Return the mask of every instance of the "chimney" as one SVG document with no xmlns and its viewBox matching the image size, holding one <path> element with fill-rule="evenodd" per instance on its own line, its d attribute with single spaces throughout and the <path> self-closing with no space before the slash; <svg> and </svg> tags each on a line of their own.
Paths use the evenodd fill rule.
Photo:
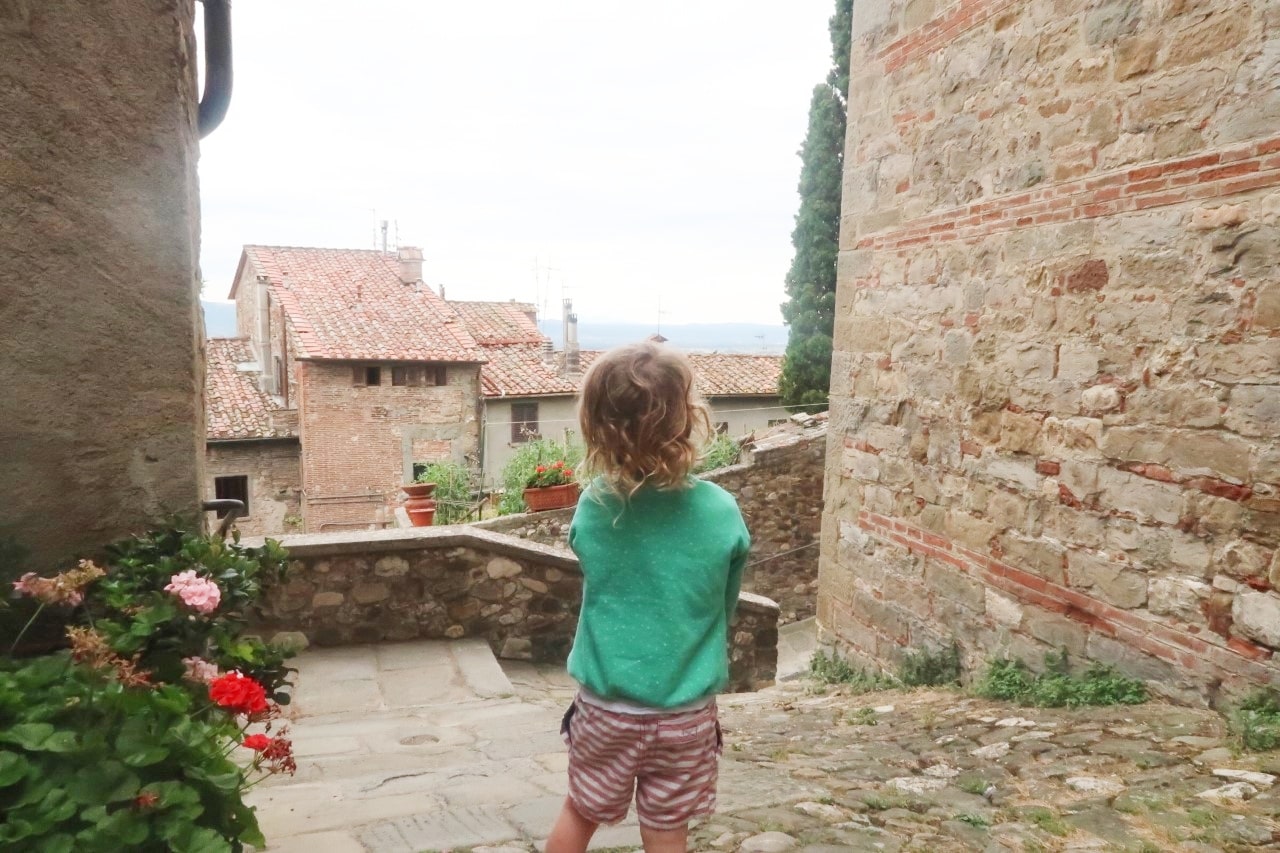
<svg viewBox="0 0 1280 853">
<path fill-rule="evenodd" d="M 400 247 L 398 250 L 399 272 L 402 282 L 409 284 L 415 284 L 422 281 L 423 249 L 414 247 Z"/>
<path fill-rule="evenodd" d="M 553 342 L 549 339 L 543 339 L 541 346 L 541 358 L 544 365 L 554 368 L 556 362 Z"/>
<path fill-rule="evenodd" d="M 577 328 L 577 315 L 572 311 L 572 299 L 564 299 L 563 304 L 564 353 L 564 375 L 571 378 L 579 376 L 581 372 Z"/>
</svg>

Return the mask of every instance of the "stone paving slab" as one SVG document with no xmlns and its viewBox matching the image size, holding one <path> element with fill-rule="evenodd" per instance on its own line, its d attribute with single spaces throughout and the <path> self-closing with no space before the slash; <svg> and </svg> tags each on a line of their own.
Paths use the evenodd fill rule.
<svg viewBox="0 0 1280 853">
<path fill-rule="evenodd" d="M 800 679 L 761 692 L 720 698 L 725 740 L 718 813 L 691 833 L 691 850 L 820 853 L 836 851 L 1191 851 L 1211 853 L 1280 849 L 1280 754 L 1239 755 L 1218 714 L 1160 704 L 1077 710 L 1020 709 L 950 691 L 895 691 L 855 695 Z M 473 644 L 460 651 L 446 642 L 307 652 L 300 658 L 299 701 L 289 714 L 300 766 L 297 777 L 264 782 L 251 796 L 274 853 L 354 853 L 358 851 L 539 851 L 564 798 L 566 757 L 557 726 L 575 687 L 561 669 L 507 661 L 500 669 Z M 592 849 L 635 850 L 641 845 L 633 812 L 625 824 L 598 832 Z"/>
</svg>

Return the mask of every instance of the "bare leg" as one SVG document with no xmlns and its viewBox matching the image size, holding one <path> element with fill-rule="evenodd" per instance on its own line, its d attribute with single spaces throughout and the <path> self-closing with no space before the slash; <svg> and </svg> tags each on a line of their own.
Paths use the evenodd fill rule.
<svg viewBox="0 0 1280 853">
<path fill-rule="evenodd" d="M 547 841 L 545 849 L 546 853 L 584 853 L 598 825 L 582 816 L 573 805 L 570 799 L 566 798 L 560 814 Z"/>
<path fill-rule="evenodd" d="M 669 830 L 659 830 L 646 827 L 642 823 L 640 830 L 645 853 L 686 853 L 688 829 L 687 824 L 677 829 Z M 551 853 L 550 848 L 547 853 Z"/>
</svg>

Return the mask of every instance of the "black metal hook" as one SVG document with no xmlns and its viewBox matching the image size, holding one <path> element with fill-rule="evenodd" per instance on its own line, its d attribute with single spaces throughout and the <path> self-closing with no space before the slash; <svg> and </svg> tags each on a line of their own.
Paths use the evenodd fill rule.
<svg viewBox="0 0 1280 853">
<path fill-rule="evenodd" d="M 232 90 L 232 48 L 230 14 L 231 0 L 201 0 L 204 5 L 204 31 L 205 81 L 203 94 L 199 104 L 198 119 L 199 137 L 204 138 L 220 125 L 228 111 Z"/>
</svg>

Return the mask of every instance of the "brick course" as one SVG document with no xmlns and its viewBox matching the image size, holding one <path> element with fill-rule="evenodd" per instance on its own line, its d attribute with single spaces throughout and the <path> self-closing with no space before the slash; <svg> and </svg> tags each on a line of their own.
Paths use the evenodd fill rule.
<svg viewBox="0 0 1280 853">
<path fill-rule="evenodd" d="M 1275 39 L 1280 19 L 1256 4 L 1227 0 L 1180 4 L 960 0 L 932 5 L 931 16 L 900 0 L 869 0 L 860 14 L 873 24 L 854 39 L 847 151 L 818 616 L 829 637 L 852 653 L 887 663 L 910 647 L 960 640 L 970 665 L 1005 652 L 1036 662 L 1055 646 L 1161 678 L 1157 688 L 1187 701 L 1214 701 L 1280 679 L 1272 617 L 1279 610 L 1280 490 L 1280 292 L 1274 283 L 1280 244 L 1280 99 L 1270 88 L 1264 45 Z"/>
</svg>

